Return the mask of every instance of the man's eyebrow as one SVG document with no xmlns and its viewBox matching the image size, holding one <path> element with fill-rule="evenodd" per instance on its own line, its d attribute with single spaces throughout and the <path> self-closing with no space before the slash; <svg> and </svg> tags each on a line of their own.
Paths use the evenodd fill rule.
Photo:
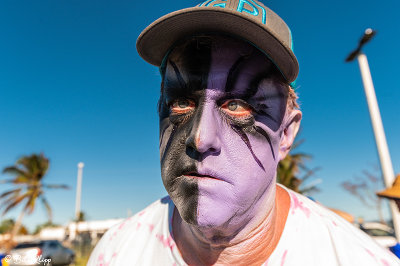
<svg viewBox="0 0 400 266">
<path fill-rule="evenodd" d="M 171 60 L 169 60 L 170 65 L 172 66 L 176 75 L 178 79 L 179 84 L 181 87 L 182 88 L 187 88 L 187 85 L 182 76 L 179 70 L 179 69 L 175 63 Z"/>
<path fill-rule="evenodd" d="M 245 60 L 245 59 L 249 58 L 249 55 L 245 55 L 240 57 L 236 61 L 232 66 L 229 71 L 227 78 L 225 89 L 226 92 L 230 92 L 232 91 L 235 84 L 239 75 L 235 75 L 238 70 L 240 66 Z"/>
<path fill-rule="evenodd" d="M 248 90 L 246 90 L 242 92 L 233 91 L 235 92 L 225 92 L 221 98 L 221 100 L 223 100 L 232 98 L 237 98 L 246 100 L 247 99 L 251 96 Z"/>
<path fill-rule="evenodd" d="M 246 90 L 240 91 L 235 90 L 233 91 L 226 91 L 223 98 L 241 98 L 247 101 L 251 98 L 256 94 L 260 84 L 263 80 L 269 77 L 269 75 L 265 73 L 260 73 L 260 74 L 253 78 L 250 82 L 250 86 L 245 89 Z M 265 95 L 262 99 L 261 97 L 262 101 L 266 99 Z"/>
</svg>

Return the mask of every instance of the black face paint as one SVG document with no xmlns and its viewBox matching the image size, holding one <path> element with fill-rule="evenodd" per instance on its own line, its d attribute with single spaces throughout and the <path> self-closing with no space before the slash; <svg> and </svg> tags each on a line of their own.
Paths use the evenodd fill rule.
<svg viewBox="0 0 400 266">
<path fill-rule="evenodd" d="M 261 168 L 265 171 L 265 169 L 260 160 L 258 159 L 253 150 L 250 142 L 249 139 L 246 134 L 241 128 L 235 125 L 231 125 L 232 129 L 239 135 L 250 151 L 254 159 Z"/>
<path fill-rule="evenodd" d="M 180 215 L 187 223 L 196 224 L 197 220 L 198 190 L 197 180 L 182 176 L 189 173 L 197 173 L 196 163 L 200 158 L 200 154 L 194 149 L 187 146 L 187 141 L 194 134 L 198 126 L 202 111 L 201 105 L 198 101 L 203 98 L 204 90 L 206 88 L 211 61 L 211 44 L 209 38 L 198 38 L 187 42 L 183 45 L 175 47 L 170 56 L 163 81 L 162 93 L 160 100 L 160 125 L 163 125 L 161 140 L 161 148 L 165 140 L 166 128 L 173 126 L 161 158 L 161 167 L 163 183 L 178 209 Z M 197 108 L 194 113 L 184 114 L 171 114 L 170 107 L 172 102 L 181 98 L 189 98 L 187 97 L 196 99 Z"/>
<path fill-rule="evenodd" d="M 176 125 L 174 126 L 173 127 L 168 140 L 164 150 L 164 152 L 161 158 L 161 164 L 163 164 L 165 158 L 165 154 L 166 156 L 168 149 L 169 151 L 170 146 L 175 134 L 177 126 Z"/>
<path fill-rule="evenodd" d="M 187 87 L 186 83 L 183 78 L 178 68 L 175 63 L 171 60 L 169 60 L 169 62 L 173 68 L 176 76 L 178 79 L 179 83 L 179 87 L 182 88 L 187 89 Z"/>
<path fill-rule="evenodd" d="M 227 79 L 225 88 L 225 92 L 231 92 L 233 89 L 238 77 L 238 72 L 240 72 L 240 68 L 239 68 L 244 61 L 249 58 L 249 55 L 245 55 L 238 58 L 238 59 L 232 66 L 229 71 Z"/>
<path fill-rule="evenodd" d="M 161 148 L 161 144 L 163 143 L 164 135 L 166 131 L 169 127 L 171 125 L 167 125 L 162 131 L 160 135 L 159 148 Z"/>
<path fill-rule="evenodd" d="M 271 150 L 274 160 L 276 160 L 275 154 L 274 151 L 272 144 L 272 143 L 269 136 L 267 132 L 266 132 L 261 128 L 257 126 L 254 127 L 256 131 L 265 137 L 268 142 L 270 146 Z"/>
</svg>

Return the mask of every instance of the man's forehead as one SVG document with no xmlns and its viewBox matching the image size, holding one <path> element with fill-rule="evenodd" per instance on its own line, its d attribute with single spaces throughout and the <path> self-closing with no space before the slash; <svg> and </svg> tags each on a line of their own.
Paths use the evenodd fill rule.
<svg viewBox="0 0 400 266">
<path fill-rule="evenodd" d="M 256 48 L 248 42 L 233 37 L 213 35 L 201 35 L 197 36 L 194 36 L 183 41 L 173 47 L 168 57 L 169 60 L 174 60 L 175 63 L 179 63 L 190 57 L 194 57 L 199 54 L 209 53 L 213 56 L 209 60 L 216 59 L 214 61 L 221 63 L 227 62 L 227 65 L 239 57 L 249 57 L 254 54 L 256 54 L 266 61 L 269 61 L 268 57 L 263 54 Z"/>
<path fill-rule="evenodd" d="M 174 47 L 167 60 L 167 67 L 166 71 L 167 81 L 172 79 L 181 80 L 179 83 L 188 82 L 192 79 L 197 80 L 203 79 L 202 85 L 211 85 L 203 83 L 208 81 L 213 83 L 212 89 L 216 87 L 231 90 L 235 87 L 246 87 L 254 79 L 269 76 L 273 70 L 273 65 L 269 59 L 257 49 L 245 41 L 224 36 L 196 36 Z"/>
</svg>

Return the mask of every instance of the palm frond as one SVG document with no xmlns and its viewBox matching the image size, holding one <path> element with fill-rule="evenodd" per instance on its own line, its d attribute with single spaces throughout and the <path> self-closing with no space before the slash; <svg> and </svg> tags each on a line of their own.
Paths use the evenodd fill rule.
<svg viewBox="0 0 400 266">
<path fill-rule="evenodd" d="M 312 176 L 314 176 L 316 172 L 320 170 L 321 169 L 320 167 L 316 167 L 312 169 L 309 169 L 301 179 L 304 181 L 302 182 L 304 182 L 309 178 Z"/>
<path fill-rule="evenodd" d="M 0 199 L 4 198 L 12 194 L 18 194 L 20 193 L 22 189 L 20 188 L 19 188 L 5 192 L 0 195 Z"/>
<path fill-rule="evenodd" d="M 305 139 L 299 139 L 301 140 L 297 140 L 293 143 L 292 148 L 292 150 L 296 149 L 298 147 L 303 143 L 304 143 Z"/>
<path fill-rule="evenodd" d="M 16 166 L 8 166 L 10 167 L 5 167 L 3 170 L 3 174 L 8 174 L 16 176 L 23 175 L 27 174 L 26 173 L 25 171 L 21 169 Z"/>
<path fill-rule="evenodd" d="M 52 210 L 47 200 L 47 199 L 42 196 L 40 197 L 43 204 L 45 206 L 48 217 L 49 222 L 52 223 Z"/>
<path fill-rule="evenodd" d="M 8 205 L 3 212 L 3 216 L 9 211 L 15 207 L 27 197 L 24 195 L 22 195 L 18 197 L 10 203 Z"/>
<path fill-rule="evenodd" d="M 303 193 L 309 193 L 319 191 L 313 184 L 309 187 L 305 188 L 301 188 L 305 181 L 315 174 L 315 173 L 319 168 L 310 169 L 306 166 L 305 162 L 313 158 L 310 154 L 299 152 L 294 153 L 293 150 L 303 143 L 305 140 L 296 140 L 292 147 L 292 151 L 284 159 L 279 162 L 277 169 L 277 182 L 297 192 Z"/>
<path fill-rule="evenodd" d="M 305 195 L 309 195 L 313 193 L 320 192 L 320 189 L 319 188 L 314 186 L 315 187 L 308 187 L 304 189 L 300 189 L 299 193 L 300 191 L 300 193 Z"/>
<path fill-rule="evenodd" d="M 0 184 L 15 184 L 15 179 L 7 179 L 5 180 L 0 180 Z"/>
<path fill-rule="evenodd" d="M 49 184 L 47 185 L 47 184 L 42 186 L 46 187 L 44 188 L 55 189 L 53 188 L 60 189 L 69 189 L 71 188 L 67 185 L 63 184 L 58 185 L 56 184 Z"/>
<path fill-rule="evenodd" d="M 35 207 L 35 205 L 36 201 L 39 196 L 39 193 L 36 191 L 32 191 L 31 195 L 30 195 L 29 199 L 24 207 L 24 210 L 29 214 L 30 214 L 34 211 Z"/>
</svg>

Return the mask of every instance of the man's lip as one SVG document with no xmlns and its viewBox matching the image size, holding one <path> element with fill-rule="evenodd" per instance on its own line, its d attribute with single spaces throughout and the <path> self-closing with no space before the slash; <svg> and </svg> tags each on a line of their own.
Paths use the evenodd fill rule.
<svg viewBox="0 0 400 266">
<path fill-rule="evenodd" d="M 205 174 L 201 174 L 196 172 L 190 172 L 182 174 L 185 176 L 196 178 L 208 178 L 213 179 L 220 180 L 220 179 L 214 176 L 209 175 Z"/>
</svg>

